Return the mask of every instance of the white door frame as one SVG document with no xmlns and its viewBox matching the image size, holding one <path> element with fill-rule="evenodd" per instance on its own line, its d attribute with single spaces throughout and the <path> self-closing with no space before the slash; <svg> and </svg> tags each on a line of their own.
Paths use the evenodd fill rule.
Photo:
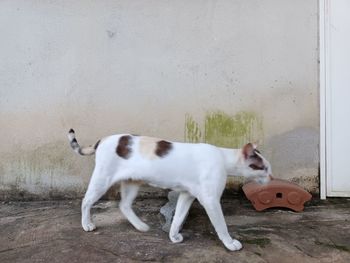
<svg viewBox="0 0 350 263">
<path fill-rule="evenodd" d="M 327 138 L 326 134 L 329 134 L 330 131 L 329 126 L 327 130 L 326 120 L 330 117 L 327 114 L 326 106 L 329 105 L 329 101 L 326 100 L 329 98 L 329 69 L 327 63 L 329 60 L 329 36 L 330 38 L 329 29 L 329 0 L 319 0 L 319 58 L 320 62 L 319 67 L 320 98 L 320 199 L 326 199 L 327 193 L 327 171 L 329 171 L 329 167 L 327 167 L 327 156 L 326 152 Z"/>
<path fill-rule="evenodd" d="M 332 0 L 319 0 L 319 52 L 320 66 L 319 71 L 320 93 L 320 198 L 325 200 L 327 196 L 349 196 L 349 194 L 344 192 L 336 192 L 331 189 L 332 181 L 332 157 L 331 152 L 329 149 L 331 144 L 332 132 L 331 126 L 330 124 L 332 120 L 331 115 L 331 96 L 330 73 L 330 40 L 331 34 L 330 30 L 331 14 L 330 9 Z"/>
</svg>

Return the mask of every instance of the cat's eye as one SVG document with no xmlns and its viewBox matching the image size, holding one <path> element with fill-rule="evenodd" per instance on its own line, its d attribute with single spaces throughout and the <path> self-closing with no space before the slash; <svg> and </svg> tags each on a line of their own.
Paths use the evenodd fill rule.
<svg viewBox="0 0 350 263">
<path fill-rule="evenodd" d="M 255 164 L 251 164 L 248 166 L 254 170 L 264 170 L 264 168 L 256 165 Z"/>
</svg>

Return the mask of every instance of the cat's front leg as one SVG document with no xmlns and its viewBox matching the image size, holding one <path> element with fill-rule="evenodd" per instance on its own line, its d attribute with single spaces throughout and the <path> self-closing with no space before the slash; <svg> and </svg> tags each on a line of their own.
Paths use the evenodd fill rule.
<svg viewBox="0 0 350 263">
<path fill-rule="evenodd" d="M 199 199 L 200 202 L 205 209 L 209 217 L 211 222 L 215 229 L 220 239 L 228 250 L 232 251 L 237 251 L 241 249 L 242 248 L 242 244 L 237 240 L 236 239 L 232 239 L 228 231 L 227 227 L 222 210 L 219 199 L 211 197 L 205 197 L 207 198 L 203 198 Z"/>
<path fill-rule="evenodd" d="M 187 216 L 189 209 L 195 198 L 187 192 L 181 192 L 178 198 L 175 212 L 171 226 L 169 233 L 169 237 L 172 242 L 175 243 L 179 243 L 183 241 L 183 237 L 179 232 L 186 216 Z"/>
<path fill-rule="evenodd" d="M 243 246 L 242 245 L 238 240 L 230 238 L 231 239 L 224 242 L 223 240 L 223 242 L 226 248 L 230 250 L 231 251 L 236 251 L 240 250 Z"/>
</svg>

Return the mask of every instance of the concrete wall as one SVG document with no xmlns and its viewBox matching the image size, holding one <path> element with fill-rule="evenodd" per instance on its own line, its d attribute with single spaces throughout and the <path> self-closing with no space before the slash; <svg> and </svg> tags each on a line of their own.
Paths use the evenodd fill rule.
<svg viewBox="0 0 350 263">
<path fill-rule="evenodd" d="M 319 127 L 318 88 L 318 25 L 317 0 L 253 0 L 135 1 L 11 1 L 0 1 L 0 186 L 1 198 L 24 197 L 34 194 L 45 198 L 51 196 L 77 196 L 83 193 L 89 180 L 93 165 L 93 158 L 75 156 L 67 144 L 66 135 L 69 128 L 74 127 L 81 143 L 89 144 L 106 135 L 125 132 L 151 135 L 177 141 L 205 141 L 219 145 L 236 147 L 250 140 L 259 141 L 264 154 L 271 159 L 275 176 L 294 180 L 313 192 L 318 192 L 318 135 Z"/>
</svg>

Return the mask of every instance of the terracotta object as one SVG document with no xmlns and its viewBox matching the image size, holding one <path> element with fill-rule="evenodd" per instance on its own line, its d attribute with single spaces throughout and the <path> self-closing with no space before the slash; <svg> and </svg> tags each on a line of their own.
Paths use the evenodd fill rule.
<svg viewBox="0 0 350 263">
<path fill-rule="evenodd" d="M 302 188 L 296 184 L 285 180 L 279 179 L 272 179 L 269 183 L 265 184 L 260 184 L 254 181 L 248 183 L 243 186 L 243 190 L 246 196 L 252 203 L 254 207 L 257 211 L 261 211 L 268 208 L 275 207 L 286 207 L 298 212 L 302 211 L 304 208 L 304 203 L 310 200 L 312 196 L 306 191 Z"/>
</svg>

